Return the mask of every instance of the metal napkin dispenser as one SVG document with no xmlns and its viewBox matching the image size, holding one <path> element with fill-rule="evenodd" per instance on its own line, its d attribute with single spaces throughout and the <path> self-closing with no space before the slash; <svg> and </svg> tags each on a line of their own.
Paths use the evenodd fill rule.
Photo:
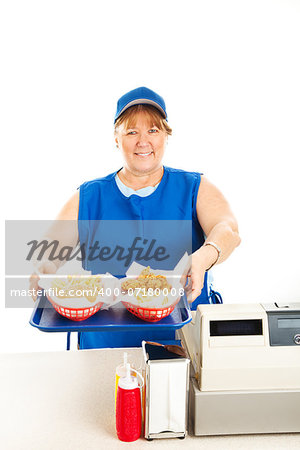
<svg viewBox="0 0 300 450">
<path fill-rule="evenodd" d="M 168 346 L 164 346 L 157 344 L 143 341 L 142 345 L 146 367 L 145 415 L 145 438 L 149 440 L 156 438 L 166 438 L 175 437 L 184 438 L 187 433 L 188 401 L 189 379 L 189 361 L 183 349 L 181 349 L 184 354 L 178 354 L 168 350 Z"/>
<path fill-rule="evenodd" d="M 271 304 L 253 304 L 241 305 L 237 304 L 207 305 L 199 305 L 191 322 L 182 329 L 183 340 L 191 359 L 200 391 L 220 391 L 262 389 L 300 389 L 300 303 L 273 303 Z"/>
</svg>

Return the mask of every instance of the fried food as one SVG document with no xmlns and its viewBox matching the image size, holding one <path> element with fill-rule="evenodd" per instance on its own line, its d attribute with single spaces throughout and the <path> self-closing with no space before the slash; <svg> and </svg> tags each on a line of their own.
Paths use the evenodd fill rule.
<svg viewBox="0 0 300 450">
<path fill-rule="evenodd" d="M 56 278 L 52 284 L 52 288 L 56 290 L 56 296 L 60 298 L 64 298 L 85 297 L 88 301 L 93 302 L 97 299 L 99 293 L 102 287 L 101 278 L 97 275 L 87 277 L 83 276 L 73 275 L 68 275 L 67 278 Z"/>
<path fill-rule="evenodd" d="M 128 280 L 124 281 L 121 286 L 123 291 L 128 292 L 129 289 L 142 289 L 146 291 L 149 289 L 154 289 L 152 290 L 158 289 L 162 291 L 166 288 L 169 293 L 172 287 L 168 282 L 165 276 L 161 275 L 156 275 L 150 271 L 150 266 L 146 267 L 136 279 Z"/>
</svg>

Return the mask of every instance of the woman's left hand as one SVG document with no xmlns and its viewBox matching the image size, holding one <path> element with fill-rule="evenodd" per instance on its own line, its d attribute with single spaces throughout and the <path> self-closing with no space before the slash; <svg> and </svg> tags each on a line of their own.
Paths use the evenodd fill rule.
<svg viewBox="0 0 300 450">
<path fill-rule="evenodd" d="M 185 291 L 187 298 L 188 302 L 191 303 L 200 295 L 203 287 L 206 268 L 204 267 L 202 258 L 196 252 L 192 256 L 192 264 L 186 276 L 189 283 L 185 287 Z"/>
<path fill-rule="evenodd" d="M 204 284 L 205 273 L 216 261 L 218 257 L 218 251 L 213 247 L 209 245 L 200 247 L 197 251 L 192 254 L 192 261 L 191 266 L 186 276 L 188 279 L 188 283 L 185 289 L 186 294 L 188 302 L 191 303 L 200 295 Z"/>
</svg>

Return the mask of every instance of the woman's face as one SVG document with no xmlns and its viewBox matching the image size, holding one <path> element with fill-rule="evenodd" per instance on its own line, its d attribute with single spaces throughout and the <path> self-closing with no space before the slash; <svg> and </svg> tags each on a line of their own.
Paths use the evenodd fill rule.
<svg viewBox="0 0 300 450">
<path fill-rule="evenodd" d="M 167 141 L 167 133 L 153 126 L 148 115 L 143 112 L 139 112 L 136 117 L 136 121 L 133 128 L 125 128 L 124 124 L 120 125 L 115 136 L 115 140 L 122 153 L 125 160 L 126 166 L 131 172 L 138 175 L 151 173 L 158 169 L 161 165 Z"/>
</svg>

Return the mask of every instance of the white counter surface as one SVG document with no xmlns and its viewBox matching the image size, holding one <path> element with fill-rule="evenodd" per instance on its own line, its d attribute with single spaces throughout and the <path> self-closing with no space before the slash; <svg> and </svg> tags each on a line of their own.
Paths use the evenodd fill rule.
<svg viewBox="0 0 300 450">
<path fill-rule="evenodd" d="M 5 450 L 91 450 L 129 448 L 135 449 L 152 448 L 193 449 L 198 448 L 202 450 L 211 449 L 221 450 L 249 449 L 300 450 L 300 434 L 195 437 L 189 436 L 185 440 L 173 439 L 154 440 L 149 442 L 142 438 L 132 443 L 125 443 L 118 440 L 115 430 L 114 403 L 114 377 L 115 367 L 122 361 L 123 349 L 103 349 L 101 350 L 71 351 L 40 353 L 4 354 L 0 355 L 0 449 Z M 142 363 L 142 349 L 127 349 L 130 361 L 138 365 Z"/>
</svg>

